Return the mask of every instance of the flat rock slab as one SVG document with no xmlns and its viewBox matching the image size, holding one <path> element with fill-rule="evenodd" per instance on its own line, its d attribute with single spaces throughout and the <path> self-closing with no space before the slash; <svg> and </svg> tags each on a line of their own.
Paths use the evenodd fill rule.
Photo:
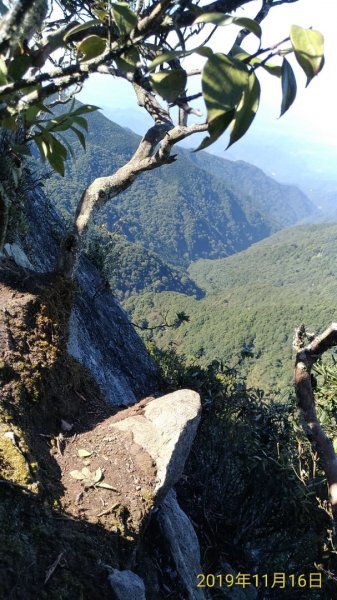
<svg viewBox="0 0 337 600">
<path fill-rule="evenodd" d="M 111 424 L 112 428 L 120 431 L 132 433 L 134 442 L 146 450 L 156 464 L 157 472 L 157 482 L 155 488 L 156 497 L 163 498 L 170 488 L 180 479 L 195 436 L 200 419 L 201 405 L 199 394 L 191 390 L 179 390 L 152 401 L 144 406 L 140 414 L 134 414 L 130 411 L 124 411 L 115 416 L 114 421 L 118 421 Z"/>
</svg>

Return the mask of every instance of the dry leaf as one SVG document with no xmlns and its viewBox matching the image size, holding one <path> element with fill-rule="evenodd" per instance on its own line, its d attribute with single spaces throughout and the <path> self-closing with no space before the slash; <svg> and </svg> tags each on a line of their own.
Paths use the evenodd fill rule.
<svg viewBox="0 0 337 600">
<path fill-rule="evenodd" d="M 81 458 L 87 458 L 91 456 L 92 454 L 93 453 L 85 449 L 81 448 L 82 449 L 78 449 L 78 456 Z"/>
<path fill-rule="evenodd" d="M 119 493 L 118 490 L 109 484 L 104 482 L 100 482 L 95 484 L 97 485 L 95 486 L 111 490 L 115 492 Z"/>
<path fill-rule="evenodd" d="M 84 474 L 80 471 L 76 470 L 74 470 L 70 472 L 70 476 L 76 479 L 81 480 L 85 479 L 85 478 Z"/>
<path fill-rule="evenodd" d="M 101 481 L 102 477 L 103 477 L 103 473 L 101 469 L 99 468 L 98 468 L 95 473 L 94 478 L 94 484 L 95 484 Z"/>
</svg>

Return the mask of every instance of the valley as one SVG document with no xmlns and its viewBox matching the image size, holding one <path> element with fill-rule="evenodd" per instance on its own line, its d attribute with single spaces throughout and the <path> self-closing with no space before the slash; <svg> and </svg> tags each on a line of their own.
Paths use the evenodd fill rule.
<svg viewBox="0 0 337 600">
<path fill-rule="evenodd" d="M 206 294 L 201 301 L 178 293 L 145 294 L 131 298 L 125 304 L 136 323 L 146 316 L 150 326 L 157 324 L 167 310 L 172 321 L 174 314 L 183 311 L 190 317 L 190 321 L 181 325 L 178 330 L 161 330 L 151 336 L 162 347 L 172 344 L 179 352 L 189 357 L 197 357 L 204 366 L 215 358 L 230 367 L 240 366 L 240 370 L 247 378 L 248 385 L 269 391 L 280 390 L 282 397 L 292 391 L 292 377 L 293 363 L 292 340 L 294 329 L 301 323 L 305 323 L 309 331 L 319 331 L 336 319 L 335 300 L 337 292 L 335 265 L 337 249 L 337 224 L 324 224 L 309 226 L 301 226 L 282 231 L 252 246 L 245 251 L 217 261 L 203 260 L 193 263 L 189 269 L 189 275 Z"/>
<path fill-rule="evenodd" d="M 242 161 L 230 161 L 204 152 L 194 153 L 179 148 L 175 163 L 139 177 L 130 190 L 124 192 L 102 210 L 91 227 L 87 242 L 87 253 L 102 271 L 112 289 L 141 330 L 143 337 L 153 340 L 161 349 L 171 345 L 190 360 L 206 365 L 215 360 L 230 368 L 239 367 L 248 385 L 287 397 L 292 391 L 292 336 L 295 327 L 304 322 L 309 329 L 321 329 L 334 319 L 334 300 L 337 291 L 334 264 L 337 249 L 335 224 L 296 225 L 302 221 L 324 220 L 324 213 L 302 192 L 294 186 L 279 183 L 258 168 Z M 116 124 L 97 112 L 89 116 L 89 131 L 86 154 L 77 145 L 76 158 L 67 164 L 66 176 L 60 189 L 59 176 L 54 175 L 45 182 L 46 193 L 67 221 L 74 208 L 80 191 L 99 174 L 106 174 L 117 168 L 131 156 L 140 137 Z M 178 328 L 155 328 L 164 322 L 174 322 L 178 313 L 185 313 L 190 318 Z"/>
</svg>

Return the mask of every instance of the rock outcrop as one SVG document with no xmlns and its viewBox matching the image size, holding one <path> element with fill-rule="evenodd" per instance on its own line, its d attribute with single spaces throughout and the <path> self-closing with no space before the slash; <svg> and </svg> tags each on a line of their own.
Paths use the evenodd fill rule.
<svg viewBox="0 0 337 600">
<path fill-rule="evenodd" d="M 68 352 L 87 368 L 94 377 L 108 402 L 115 406 L 134 404 L 139 399 L 152 393 L 157 387 L 156 369 L 139 337 L 132 326 L 128 317 L 95 267 L 86 257 L 82 256 L 79 262 L 77 273 L 78 290 L 76 294 L 69 322 Z M 60 242 L 64 227 L 58 215 L 50 204 L 40 189 L 30 194 L 27 202 L 26 215 L 29 226 L 28 234 L 23 237 L 21 242 L 29 261 L 33 264 L 36 271 L 43 272 L 51 271 L 55 268 Z"/>
<path fill-rule="evenodd" d="M 180 478 L 198 427 L 201 408 L 199 394 L 185 389 L 161 397 L 147 396 L 156 391 L 157 381 L 156 369 L 125 313 L 92 264 L 84 256 L 80 261 L 77 274 L 77 287 L 73 289 L 53 272 L 63 225 L 40 191 L 27 204 L 28 235 L 7 249 L 7 256 L 0 264 L 0 376 L 1 395 L 0 418 L 0 576 L 5 595 L 22 599 L 68 597 L 91 597 L 146 600 L 171 598 L 173 588 L 176 600 L 202 600 L 208 596 L 196 587 L 196 574 L 200 567 L 200 552 L 192 525 L 177 503 L 172 487 Z M 165 582 L 165 574 L 153 574 L 153 581 L 144 575 L 142 565 L 152 560 L 147 536 L 152 520 L 159 533 L 159 543 L 174 573 L 175 585 Z"/>
<path fill-rule="evenodd" d="M 120 431 L 132 433 L 133 440 L 149 453 L 156 465 L 157 473 L 157 482 L 155 488 L 155 493 L 159 498 L 163 498 L 181 477 L 185 463 L 190 451 L 200 419 L 201 407 L 199 394 L 190 390 L 180 390 L 155 400 L 145 405 L 141 414 L 132 414 L 132 410 L 127 414 L 123 412 L 117 416 L 118 422 L 112 427 Z"/>
<path fill-rule="evenodd" d="M 75 430 L 76 436 L 71 435 L 65 439 L 65 445 L 61 455 L 55 452 L 54 456 L 59 466 L 64 493 L 62 501 L 64 511 L 76 518 L 85 518 L 87 522 L 98 523 L 106 529 L 124 534 L 127 529 L 129 541 L 138 544 L 140 534 L 147 525 L 152 512 L 160 505 L 175 484 L 180 478 L 194 438 L 200 417 L 201 406 L 199 394 L 188 390 L 181 390 L 159 398 L 149 398 L 98 423 L 82 432 Z M 134 547 L 130 543 L 131 553 Z M 126 556 L 124 562 L 129 560 Z"/>
<path fill-rule="evenodd" d="M 169 548 L 180 582 L 181 587 L 184 591 L 188 600 L 205 600 L 208 596 L 207 591 L 203 588 L 197 587 L 198 579 L 198 574 L 202 573 L 200 561 L 200 549 L 198 539 L 190 520 L 180 507 L 176 497 L 175 491 L 171 489 L 162 504 L 156 516 L 163 536 Z"/>
</svg>

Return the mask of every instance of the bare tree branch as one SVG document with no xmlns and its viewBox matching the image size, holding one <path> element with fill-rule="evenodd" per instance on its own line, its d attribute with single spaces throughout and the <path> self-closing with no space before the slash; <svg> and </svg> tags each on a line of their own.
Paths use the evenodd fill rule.
<svg viewBox="0 0 337 600">
<path fill-rule="evenodd" d="M 315 403 L 315 398 L 311 378 L 311 368 L 324 352 L 337 345 L 337 323 L 332 323 L 332 325 L 319 336 L 315 337 L 306 347 L 304 344 L 307 335 L 303 324 L 296 330 L 293 345 L 297 353 L 296 357 L 294 382 L 299 408 L 301 409 L 304 422 L 304 430 L 311 444 L 313 451 L 317 453 L 327 478 L 329 490 L 329 494 L 333 517 L 334 525 L 335 529 L 337 525 L 337 458 L 331 441 L 325 433 L 319 421 L 316 410 Z"/>
</svg>

